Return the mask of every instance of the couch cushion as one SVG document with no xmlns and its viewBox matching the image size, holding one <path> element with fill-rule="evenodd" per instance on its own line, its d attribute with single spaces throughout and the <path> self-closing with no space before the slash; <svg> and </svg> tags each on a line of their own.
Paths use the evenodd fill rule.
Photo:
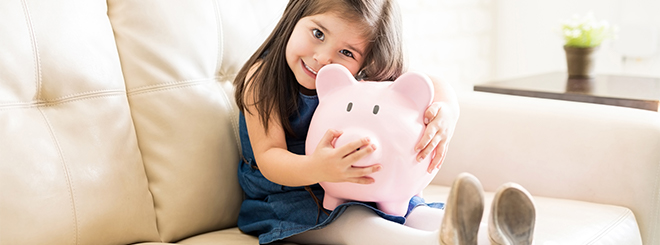
<svg viewBox="0 0 660 245">
<path fill-rule="evenodd" d="M 0 150 L 0 244 L 119 244 L 158 239 L 154 209 L 136 139 L 112 31 L 106 15 L 106 2 L 97 0 L 62 0 L 58 1 L 0 1 L 0 51 Z"/>
<path fill-rule="evenodd" d="M 629 209 L 623 207 L 554 198 L 534 197 L 537 216 L 534 239 L 535 244 L 555 245 L 572 244 L 642 244 L 641 238 L 634 215 Z M 223 244 L 257 244 L 258 240 L 256 237 L 241 233 L 237 228 L 207 233 L 186 239 L 176 244 L 202 245 Z M 449 194 L 450 188 L 438 185 L 430 185 L 424 191 L 424 196 L 427 201 L 444 202 Z M 482 219 L 482 227 L 487 227 L 488 217 L 494 193 L 486 191 L 484 215 Z M 480 241 L 487 241 L 487 236 L 486 230 L 479 230 Z M 139 245 L 155 245 L 161 243 L 145 243 Z"/>
<path fill-rule="evenodd" d="M 224 230 L 206 233 L 180 241 L 175 244 L 200 245 L 216 245 L 220 244 L 235 245 L 254 245 L 258 244 L 258 238 L 248 235 L 244 234 L 237 228 L 232 228 Z M 158 245 L 173 244 L 171 243 L 161 243 L 149 242 L 147 243 L 141 243 L 135 245 Z M 294 245 L 296 244 L 290 243 L 276 242 L 272 245 Z"/>
<path fill-rule="evenodd" d="M 242 195 L 237 179 L 237 168 L 239 161 L 239 151 L 237 141 L 237 112 L 233 102 L 231 81 L 222 79 L 218 76 L 223 50 L 218 1 L 130 0 L 109 0 L 108 13 L 115 35 L 139 144 L 154 201 L 161 240 L 165 242 L 174 241 L 205 232 L 235 226 Z"/>
<path fill-rule="evenodd" d="M 534 197 L 536 212 L 536 224 L 534 234 L 534 243 L 550 245 L 571 244 L 642 244 L 641 238 L 635 217 L 630 209 L 623 207 L 562 199 L 539 197 Z M 424 191 L 424 196 L 427 201 L 434 201 L 445 202 L 451 188 L 438 185 L 429 185 Z M 494 192 L 485 192 L 485 207 L 482 222 L 487 224 Z M 480 229 L 480 236 L 487 237 L 483 232 L 487 232 Z"/>
<path fill-rule="evenodd" d="M 219 0 L 223 37 L 223 47 L 224 47 L 220 72 L 221 76 L 235 76 L 239 69 L 243 66 L 245 62 L 257 49 L 274 29 L 275 25 L 279 20 L 288 0 L 248 1 Z"/>
<path fill-rule="evenodd" d="M 179 244 L 196 245 L 211 245 L 216 244 L 220 241 L 227 244 L 246 245 L 253 245 L 258 244 L 258 238 L 254 236 L 248 235 L 243 233 L 237 228 L 232 228 L 224 230 L 213 232 L 197 236 L 184 240 L 180 241 Z"/>
</svg>

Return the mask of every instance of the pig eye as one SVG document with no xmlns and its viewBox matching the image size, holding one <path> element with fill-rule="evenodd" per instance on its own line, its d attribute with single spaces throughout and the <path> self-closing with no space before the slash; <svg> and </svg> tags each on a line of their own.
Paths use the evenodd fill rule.
<svg viewBox="0 0 660 245">
<path fill-rule="evenodd" d="M 379 105 L 375 105 L 373 109 L 373 113 L 374 115 L 378 114 L 379 110 Z"/>
<path fill-rule="evenodd" d="M 352 110 L 353 104 L 352 102 L 349 102 L 347 106 L 346 111 L 349 112 Z"/>
</svg>

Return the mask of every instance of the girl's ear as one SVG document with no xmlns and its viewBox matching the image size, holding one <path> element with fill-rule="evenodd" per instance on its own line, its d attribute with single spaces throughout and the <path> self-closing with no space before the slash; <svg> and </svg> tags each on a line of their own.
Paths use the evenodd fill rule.
<svg viewBox="0 0 660 245">
<path fill-rule="evenodd" d="M 329 94 L 333 91 L 337 89 L 342 87 L 349 86 L 357 82 L 353 76 L 348 69 L 343 66 L 339 64 L 329 64 L 321 68 L 317 74 L 316 81 L 316 91 L 319 98 L 321 98 Z"/>
<path fill-rule="evenodd" d="M 398 77 L 390 87 L 393 90 L 414 102 L 416 108 L 421 111 L 426 110 L 427 107 L 432 103 L 434 95 L 434 87 L 429 77 L 423 74 L 414 72 L 408 72 Z"/>
</svg>

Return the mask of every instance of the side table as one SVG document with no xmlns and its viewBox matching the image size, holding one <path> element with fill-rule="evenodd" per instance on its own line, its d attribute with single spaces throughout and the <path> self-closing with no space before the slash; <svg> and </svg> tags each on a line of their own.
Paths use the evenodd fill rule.
<svg viewBox="0 0 660 245">
<path fill-rule="evenodd" d="M 638 77 L 618 75 L 598 75 L 594 78 L 590 79 L 569 79 L 567 73 L 562 72 L 549 73 L 526 77 L 475 85 L 473 90 L 478 91 L 523 96 L 602 104 L 635 108 L 654 111 L 659 111 L 660 103 L 660 78 Z"/>
</svg>

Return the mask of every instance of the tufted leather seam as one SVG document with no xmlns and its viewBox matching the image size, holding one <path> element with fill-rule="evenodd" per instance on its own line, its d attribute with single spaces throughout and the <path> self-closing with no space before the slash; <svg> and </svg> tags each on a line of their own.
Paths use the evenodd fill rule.
<svg viewBox="0 0 660 245">
<path fill-rule="evenodd" d="M 598 241 L 602 240 L 604 237 L 617 227 L 621 225 L 626 219 L 626 217 L 632 214 L 632 212 L 628 209 L 626 209 L 619 217 L 619 218 L 608 227 L 600 233 L 594 236 L 587 244 L 598 244 Z"/>
<path fill-rule="evenodd" d="M 73 240 L 74 240 L 73 244 L 78 244 L 79 231 L 78 228 L 78 220 L 76 208 L 75 193 L 75 188 L 72 181 L 68 166 L 67 167 L 67 162 L 61 147 L 58 141 L 52 126 L 44 112 L 40 108 L 38 109 L 44 120 L 46 123 L 50 133 L 50 135 L 58 151 L 65 177 L 67 184 L 69 188 L 69 194 L 71 201 L 71 208 L 72 216 L 74 227 L 74 236 Z"/>
<path fill-rule="evenodd" d="M 223 97 L 226 103 L 226 106 L 229 111 L 232 111 L 229 114 L 231 118 L 232 129 L 234 134 L 234 139 L 236 143 L 239 150 L 239 156 L 242 160 L 242 151 L 241 147 L 242 147 L 240 140 L 239 126 L 238 123 L 239 119 L 238 118 L 238 112 L 234 110 L 234 108 L 232 105 L 234 102 L 230 100 L 226 93 L 225 89 L 221 89 Z"/>
<path fill-rule="evenodd" d="M 200 84 L 208 82 L 218 81 L 218 77 L 212 79 L 196 80 L 191 80 L 186 82 L 182 82 L 168 83 L 158 85 L 146 86 L 141 87 L 141 89 L 128 92 L 128 97 L 148 93 L 164 91 L 186 87 L 191 87 Z M 238 122 L 237 113 L 231 105 L 232 102 L 226 94 L 226 91 L 220 87 L 224 99 L 228 108 L 233 113 L 230 113 L 231 117 L 232 131 L 233 131 L 235 140 L 240 149 L 240 138 L 238 130 Z"/>
<path fill-rule="evenodd" d="M 218 2 L 214 0 L 211 1 L 213 2 L 215 9 L 215 13 L 217 29 L 217 45 L 218 51 L 216 63 L 216 69 L 215 73 L 218 74 L 220 69 L 222 65 L 222 61 L 224 57 L 224 48 L 223 50 L 224 35 L 222 27 L 222 17 L 220 13 L 220 8 Z"/>
<path fill-rule="evenodd" d="M 238 118 L 237 119 L 238 112 L 233 108 L 235 107 L 231 106 L 230 110 L 234 113 L 231 113 L 232 120 L 232 124 L 235 135 L 235 140 L 238 146 L 239 150 L 240 157 L 242 158 L 242 145 L 240 141 L 240 135 L 239 131 Z M 227 81 L 225 80 L 233 81 L 233 78 L 235 78 L 237 74 L 233 74 L 229 75 L 222 75 L 219 81 Z M 229 105 L 231 105 L 235 103 L 234 101 L 230 101 L 229 97 L 226 95 L 226 91 L 222 88 L 225 99 Z"/>
<path fill-rule="evenodd" d="M 125 90 L 109 89 L 104 89 L 100 90 L 96 90 L 85 92 L 77 93 L 69 95 L 63 96 L 50 100 L 45 100 L 48 101 L 64 101 L 71 98 L 79 97 L 87 95 L 91 95 L 108 92 L 119 92 L 123 93 L 124 91 Z"/>
<path fill-rule="evenodd" d="M 239 74 L 237 73 L 234 73 L 230 74 L 225 74 L 220 76 L 219 79 L 222 80 L 228 80 L 233 82 L 234 78 Z"/>
<path fill-rule="evenodd" d="M 204 83 L 217 79 L 217 77 L 212 77 L 214 78 L 209 78 L 189 80 L 170 82 L 159 84 L 142 86 L 127 90 L 127 95 L 131 96 L 132 95 L 155 92 L 155 91 L 168 90 L 172 88 L 181 87 L 186 87 L 197 84 Z"/>
<path fill-rule="evenodd" d="M 35 76 L 36 90 L 37 88 L 36 95 L 36 100 L 40 100 L 41 96 L 41 83 L 42 79 L 40 59 L 38 45 L 29 9 L 26 0 L 21 1 L 22 4 L 27 26 L 30 36 L 31 43 L 32 49 L 34 53 L 34 62 Z"/>
<path fill-rule="evenodd" d="M 93 92 L 85 93 L 81 93 L 75 96 L 64 96 L 59 99 L 34 102 L 28 102 L 8 103 L 0 104 L 0 111 L 4 110 L 15 109 L 19 108 L 48 107 L 66 103 L 78 101 L 82 100 L 93 99 L 103 97 L 113 96 L 120 95 L 125 95 L 125 92 L 122 90 L 99 90 Z"/>
<path fill-rule="evenodd" d="M 220 75 L 222 68 L 222 62 L 224 59 L 224 34 L 222 26 L 223 22 L 222 16 L 220 11 L 220 7 L 217 1 L 213 0 L 215 8 L 215 12 L 217 28 L 218 44 L 218 53 L 216 69 L 217 69 L 215 73 L 221 77 L 216 77 L 216 81 L 229 80 L 226 75 Z M 223 97 L 225 100 L 227 109 L 233 113 L 229 113 L 231 119 L 232 129 L 234 133 L 234 139 L 238 148 L 239 158 L 242 159 L 242 145 L 240 141 L 240 135 L 238 121 L 238 112 L 234 108 L 234 101 L 231 101 L 225 89 L 221 88 Z"/>
</svg>

